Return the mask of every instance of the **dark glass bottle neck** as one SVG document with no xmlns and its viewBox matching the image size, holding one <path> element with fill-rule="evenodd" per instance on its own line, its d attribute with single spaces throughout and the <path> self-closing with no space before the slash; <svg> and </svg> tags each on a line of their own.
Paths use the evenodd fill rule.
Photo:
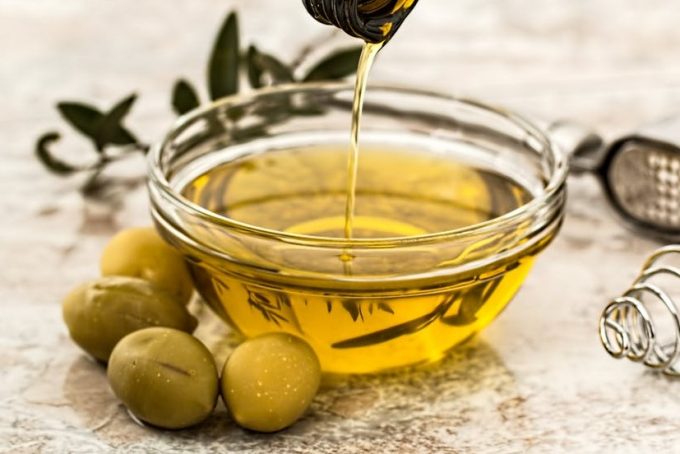
<svg viewBox="0 0 680 454">
<path fill-rule="evenodd" d="M 309 13 L 319 22 L 340 28 L 350 35 L 360 38 L 365 41 L 375 43 L 388 41 L 393 35 L 416 4 L 418 0 L 303 0 L 304 5 Z"/>
</svg>

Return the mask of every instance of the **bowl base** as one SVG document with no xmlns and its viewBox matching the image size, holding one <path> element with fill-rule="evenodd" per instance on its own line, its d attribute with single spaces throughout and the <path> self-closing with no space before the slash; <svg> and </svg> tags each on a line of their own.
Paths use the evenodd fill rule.
<svg viewBox="0 0 680 454">
<path fill-rule="evenodd" d="M 205 301 L 220 317 L 248 338 L 274 331 L 287 332 L 303 338 L 313 347 L 319 357 L 324 372 L 346 374 L 374 373 L 424 362 L 439 361 L 449 350 L 484 328 L 505 308 L 521 285 L 532 265 L 533 256 L 526 256 L 515 261 L 513 265 L 503 264 L 504 269 L 495 271 L 497 277 L 428 292 L 420 292 L 410 289 L 400 296 L 379 297 L 374 294 L 351 298 L 339 295 L 330 295 L 328 291 L 316 293 L 283 287 L 274 288 L 237 278 L 200 265 L 193 265 L 192 270 L 197 287 Z"/>
</svg>

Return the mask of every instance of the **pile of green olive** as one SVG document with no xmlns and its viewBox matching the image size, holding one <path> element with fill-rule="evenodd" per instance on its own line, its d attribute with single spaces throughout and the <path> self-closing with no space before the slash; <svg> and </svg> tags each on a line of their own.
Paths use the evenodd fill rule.
<svg viewBox="0 0 680 454">
<path fill-rule="evenodd" d="M 196 425 L 212 414 L 220 394 L 233 420 L 244 428 L 262 432 L 274 432 L 290 426 L 306 412 L 318 389 L 321 375 L 319 361 L 311 347 L 301 339 L 285 333 L 269 333 L 244 342 L 235 349 L 225 363 L 220 376 L 212 354 L 203 343 L 191 335 L 198 323 L 186 307 L 193 293 L 191 276 L 180 254 L 164 242 L 153 228 L 127 229 L 115 236 L 104 250 L 100 263 L 102 277 L 76 287 L 63 300 L 63 317 L 73 340 L 88 354 L 107 365 L 107 376 L 112 390 L 136 418 L 153 426 L 169 429 L 180 429 Z"/>
</svg>

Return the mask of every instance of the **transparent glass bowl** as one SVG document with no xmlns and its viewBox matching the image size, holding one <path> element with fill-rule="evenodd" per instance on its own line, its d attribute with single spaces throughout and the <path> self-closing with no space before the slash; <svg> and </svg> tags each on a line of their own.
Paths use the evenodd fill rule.
<svg viewBox="0 0 680 454">
<path fill-rule="evenodd" d="M 287 232 L 238 221 L 200 206 L 182 195 L 188 182 L 215 166 L 291 148 L 328 145 L 348 147 L 352 91 L 348 85 L 316 84 L 284 86 L 229 98 L 200 109 L 180 119 L 165 139 L 150 152 L 150 195 L 154 220 L 163 237 L 185 255 L 202 298 L 220 317 L 248 337 L 271 331 L 286 331 L 305 338 L 317 352 L 325 372 L 368 373 L 442 358 L 446 351 L 488 325 L 510 301 L 528 273 L 535 256 L 551 241 L 561 224 L 565 199 L 566 161 L 541 130 L 515 114 L 476 102 L 402 88 L 369 87 L 360 139 L 363 146 L 403 147 L 465 163 L 471 167 L 494 172 L 524 187 L 530 195 L 528 203 L 490 220 L 452 230 L 404 237 L 344 239 Z M 352 256 L 352 273 L 344 272 L 340 257 Z"/>
</svg>

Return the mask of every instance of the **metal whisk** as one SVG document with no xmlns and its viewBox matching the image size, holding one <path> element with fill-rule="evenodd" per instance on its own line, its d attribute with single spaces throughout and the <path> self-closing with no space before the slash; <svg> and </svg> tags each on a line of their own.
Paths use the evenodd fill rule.
<svg viewBox="0 0 680 454">
<path fill-rule="evenodd" d="M 627 358 L 636 362 L 641 362 L 647 366 L 672 376 L 680 376 L 680 317 L 673 296 L 669 291 L 650 281 L 655 277 L 665 275 L 680 279 L 680 268 L 658 263 L 664 258 L 676 254 L 680 257 L 680 245 L 671 245 L 659 249 L 648 258 L 633 285 L 622 296 L 612 300 L 604 310 L 599 323 L 599 333 L 601 341 L 607 352 L 615 358 Z M 670 324 L 663 325 L 669 332 L 661 333 L 660 319 L 665 315 Z M 653 302 L 660 303 L 660 307 L 665 313 L 654 312 L 650 306 Z M 651 296 L 652 300 L 646 303 L 642 298 Z"/>
</svg>

